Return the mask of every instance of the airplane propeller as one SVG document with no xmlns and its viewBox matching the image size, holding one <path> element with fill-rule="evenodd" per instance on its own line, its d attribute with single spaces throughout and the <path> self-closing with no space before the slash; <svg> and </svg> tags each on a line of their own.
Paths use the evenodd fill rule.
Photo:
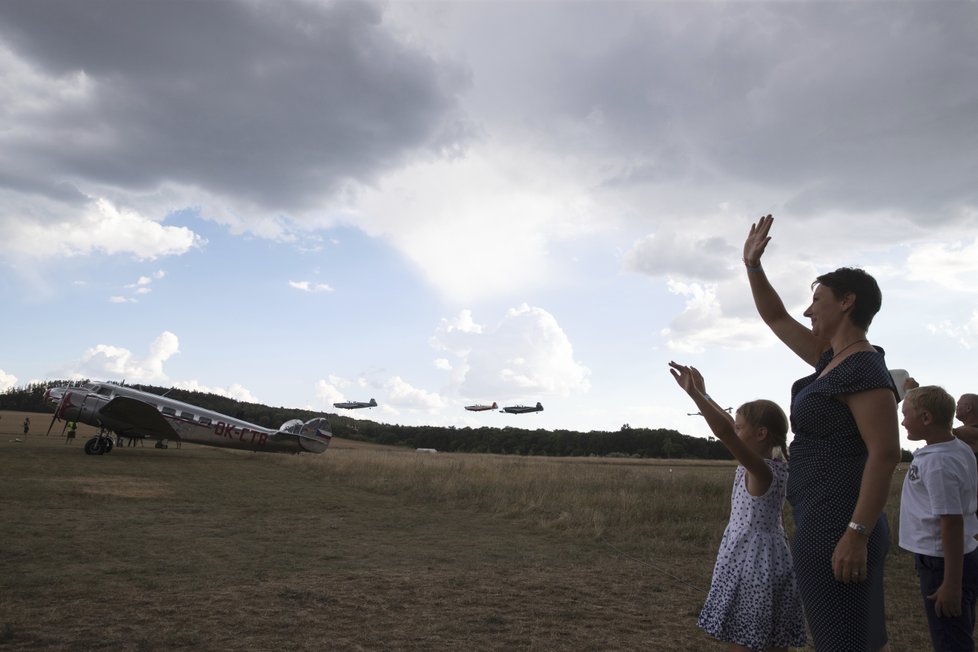
<svg viewBox="0 0 978 652">
<path fill-rule="evenodd" d="M 56 408 L 54 414 L 47 430 L 46 435 L 49 435 L 53 426 L 55 422 L 59 417 L 62 407 L 68 395 L 68 391 L 66 389 L 62 395 Z M 66 420 L 63 428 L 62 435 L 67 427 L 67 422 Z M 49 395 L 51 390 L 48 390 L 47 393 Z"/>
</svg>

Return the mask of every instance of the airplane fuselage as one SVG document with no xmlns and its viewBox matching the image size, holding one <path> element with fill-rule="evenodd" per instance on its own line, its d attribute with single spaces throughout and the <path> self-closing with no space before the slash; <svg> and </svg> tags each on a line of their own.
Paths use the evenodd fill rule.
<svg viewBox="0 0 978 652">
<path fill-rule="evenodd" d="M 285 424 L 281 430 L 270 429 L 210 410 L 126 386 L 112 383 L 89 383 L 80 386 L 51 388 L 45 396 L 55 409 L 57 418 L 84 423 L 111 431 L 125 437 L 172 439 L 210 446 L 235 448 L 267 452 L 323 452 L 329 445 L 331 434 L 318 430 L 314 436 L 296 436 L 303 422 L 297 420 Z M 287 425 L 291 428 L 287 434 L 284 429 Z"/>
<path fill-rule="evenodd" d="M 335 407 L 343 409 L 356 409 L 376 407 L 378 405 L 375 399 L 371 398 L 369 402 L 354 401 L 346 402 L 338 402 L 333 404 Z"/>
<path fill-rule="evenodd" d="M 478 412 L 492 410 L 498 407 L 495 402 L 491 405 L 477 405 L 465 406 L 465 409 L 469 411 L 474 411 Z"/>
<path fill-rule="evenodd" d="M 525 406 L 521 405 L 504 407 L 501 411 L 512 414 L 520 414 L 543 411 L 544 408 L 539 401 L 535 406 Z"/>
</svg>

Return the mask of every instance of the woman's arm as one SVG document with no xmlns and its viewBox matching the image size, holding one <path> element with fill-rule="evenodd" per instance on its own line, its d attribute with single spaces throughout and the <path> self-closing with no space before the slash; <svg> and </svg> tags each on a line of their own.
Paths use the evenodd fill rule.
<svg viewBox="0 0 978 652">
<path fill-rule="evenodd" d="M 847 404 L 853 416 L 868 453 L 861 481 L 860 490 L 851 521 L 866 528 L 866 535 L 848 527 L 837 544 L 832 559 L 833 571 L 837 580 L 844 582 L 866 580 L 868 531 L 874 526 L 885 506 L 889 493 L 893 471 L 900 459 L 899 433 L 897 419 L 896 399 L 891 389 L 881 388 L 838 397 Z"/>
<path fill-rule="evenodd" d="M 808 328 L 790 316 L 781 299 L 767 278 L 761 264 L 761 258 L 770 239 L 769 232 L 774 219 L 771 215 L 767 215 L 752 225 L 744 246 L 744 260 L 755 306 L 760 316 L 776 336 L 801 358 L 814 367 L 822 351 L 827 347 L 825 343 L 820 343 Z"/>
</svg>

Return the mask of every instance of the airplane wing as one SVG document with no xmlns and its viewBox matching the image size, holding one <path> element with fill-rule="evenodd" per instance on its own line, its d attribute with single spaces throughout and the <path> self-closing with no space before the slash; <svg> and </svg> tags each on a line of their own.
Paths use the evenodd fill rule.
<svg viewBox="0 0 978 652">
<path fill-rule="evenodd" d="M 116 396 L 100 409 L 98 413 L 103 422 L 113 430 L 120 434 L 125 435 L 130 432 L 159 439 L 180 439 L 178 434 L 155 407 L 143 401 L 123 396 Z"/>
</svg>

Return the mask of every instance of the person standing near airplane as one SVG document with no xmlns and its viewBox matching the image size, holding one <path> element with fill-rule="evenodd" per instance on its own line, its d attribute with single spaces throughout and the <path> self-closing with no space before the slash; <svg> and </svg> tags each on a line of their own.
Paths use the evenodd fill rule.
<svg viewBox="0 0 978 652">
<path fill-rule="evenodd" d="M 807 621 L 817 650 L 888 650 L 883 591 L 884 562 L 889 546 L 889 527 L 884 512 L 892 477 L 900 456 L 899 429 L 897 417 L 897 390 L 887 368 L 883 350 L 870 344 L 865 334 L 882 303 L 882 295 L 874 278 L 861 269 L 841 268 L 815 279 L 812 302 L 803 315 L 811 320 L 810 328 L 792 318 L 761 267 L 761 258 L 769 241 L 773 218 L 769 214 L 752 225 L 744 244 L 743 259 L 756 309 L 769 328 L 793 352 L 814 368 L 814 373 L 795 382 L 791 391 L 791 423 L 794 437 L 790 447 L 791 470 L 786 495 L 793 508 L 795 527 L 792 549 L 796 574 Z"/>
<path fill-rule="evenodd" d="M 28 417 L 29 418 L 25 418 L 23 425 L 23 434 L 25 438 L 28 436 L 30 428 L 30 418 Z"/>
<path fill-rule="evenodd" d="M 777 650 L 805 646 L 806 638 L 802 608 L 782 519 L 789 465 L 784 458 L 788 421 L 780 407 L 771 401 L 757 400 L 742 404 L 733 418 L 706 394 L 703 377 L 697 369 L 670 362 L 671 372 L 678 384 L 693 400 L 715 435 L 739 462 L 733 483 L 730 518 L 721 542 L 708 596 L 699 616 L 698 625 L 713 637 L 730 645 L 730 651 Z M 781 454 L 773 460 L 775 449 Z"/>
</svg>

